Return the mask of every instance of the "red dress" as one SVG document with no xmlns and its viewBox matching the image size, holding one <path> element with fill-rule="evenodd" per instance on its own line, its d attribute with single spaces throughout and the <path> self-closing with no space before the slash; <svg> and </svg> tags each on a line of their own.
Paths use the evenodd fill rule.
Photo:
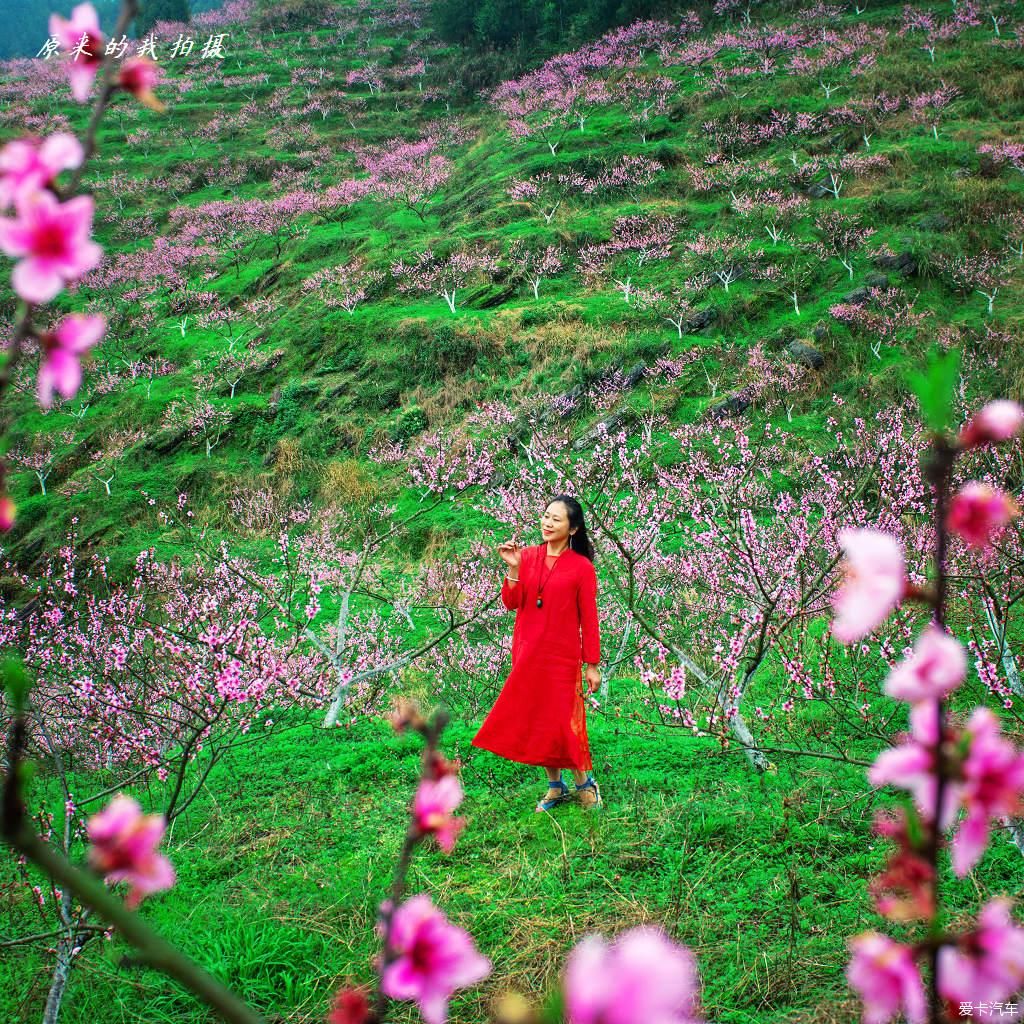
<svg viewBox="0 0 1024 1024">
<path fill-rule="evenodd" d="M 592 767 L 586 729 L 585 707 L 582 694 L 582 664 L 599 662 L 600 646 L 596 599 L 596 574 L 591 560 L 569 548 L 554 559 L 546 558 L 547 542 L 522 550 L 518 583 L 513 586 L 503 580 L 500 598 L 507 609 L 516 611 L 512 645 L 512 669 L 497 700 L 470 744 L 517 762 L 534 765 L 585 770 Z M 543 606 L 536 608 L 539 587 Z"/>
</svg>

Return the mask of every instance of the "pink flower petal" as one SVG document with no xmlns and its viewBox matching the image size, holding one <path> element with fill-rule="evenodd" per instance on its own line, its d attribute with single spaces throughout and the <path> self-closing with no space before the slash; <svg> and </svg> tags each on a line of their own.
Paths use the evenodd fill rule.
<svg viewBox="0 0 1024 1024">
<path fill-rule="evenodd" d="M 864 932 L 848 940 L 852 955 L 846 971 L 848 983 L 860 994 L 863 1004 L 863 1024 L 885 1024 L 903 1010 L 910 1024 L 923 1024 L 927 1017 L 924 987 L 910 948 L 876 932 Z"/>
<path fill-rule="evenodd" d="M 964 877 L 981 857 L 987 845 L 989 836 L 989 821 L 986 813 L 969 813 L 959 826 L 951 845 L 951 860 L 954 872 L 959 877 Z"/>
<path fill-rule="evenodd" d="M 63 319 L 54 332 L 63 348 L 74 353 L 83 353 L 95 345 L 102 338 L 106 328 L 106 318 L 101 314 L 77 314 L 70 314 Z"/>
<path fill-rule="evenodd" d="M 73 61 L 68 64 L 68 76 L 70 89 L 75 100 L 80 103 L 88 102 L 99 67 L 99 64 L 83 64 L 77 61 Z"/>
<path fill-rule="evenodd" d="M 916 702 L 928 699 L 933 700 L 946 696 L 960 685 L 965 677 L 967 668 L 967 656 L 962 644 L 943 630 L 932 620 L 924 629 L 916 642 L 911 656 L 895 667 L 885 681 L 884 691 L 892 697 L 910 702 Z"/>
<path fill-rule="evenodd" d="M 905 571 L 902 547 L 896 538 L 885 532 L 867 529 L 843 529 L 836 537 L 846 553 L 844 579 L 832 597 L 832 606 L 836 614 L 832 626 L 832 634 L 840 643 L 849 643 L 866 636 L 886 618 L 901 599 L 905 588 Z"/>
<path fill-rule="evenodd" d="M 25 222 L 19 218 L 0 217 L 0 249 L 9 257 L 20 257 L 29 251 L 32 234 Z"/>
<path fill-rule="evenodd" d="M 27 302 L 35 304 L 40 304 L 48 302 L 60 293 L 64 285 L 64 279 L 56 270 L 35 259 L 26 259 L 16 264 L 11 276 L 11 285 L 16 294 Z"/>
<path fill-rule="evenodd" d="M 964 447 L 971 447 L 982 444 L 1008 440 L 1024 429 L 1024 408 L 1019 403 L 1009 400 L 996 400 L 986 404 L 960 431 L 959 440 Z"/>
<path fill-rule="evenodd" d="M 74 397 L 80 387 L 82 378 L 81 366 L 77 356 L 63 349 L 58 348 L 51 351 L 45 359 L 40 368 L 40 375 L 47 375 L 53 386 L 66 400 Z"/>
<path fill-rule="evenodd" d="M 477 952 L 468 933 L 450 923 L 425 894 L 417 894 L 393 912 L 389 934 L 390 944 L 397 957 L 384 971 L 381 980 L 382 991 L 393 998 L 417 1000 L 422 1015 L 439 1024 L 443 1024 L 447 1009 L 448 996 L 456 989 L 475 983 L 491 972 L 491 962 Z"/>
<path fill-rule="evenodd" d="M 58 132 L 46 138 L 40 148 L 40 156 L 44 163 L 56 174 L 63 170 L 77 168 L 84 159 L 84 149 L 79 140 L 74 134 L 63 132 Z"/>
<path fill-rule="evenodd" d="M 623 933 L 610 948 L 599 935 L 585 936 L 570 953 L 563 979 L 567 1024 L 688 1024 L 698 1019 L 699 982 L 695 959 L 690 950 L 675 943 L 657 927 L 640 926 Z"/>
</svg>

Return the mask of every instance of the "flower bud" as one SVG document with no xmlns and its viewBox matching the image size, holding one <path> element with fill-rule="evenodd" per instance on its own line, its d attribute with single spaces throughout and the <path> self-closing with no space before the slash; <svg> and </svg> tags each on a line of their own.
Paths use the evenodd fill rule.
<svg viewBox="0 0 1024 1024">
<path fill-rule="evenodd" d="M 391 712 L 386 716 L 396 734 L 401 735 L 407 727 L 417 731 L 425 727 L 426 723 L 416 702 L 403 696 L 396 696 Z"/>
<path fill-rule="evenodd" d="M 330 1014 L 327 1019 L 328 1024 L 366 1024 L 370 1019 L 370 1007 L 366 988 L 356 988 L 345 986 L 336 993 Z"/>
<path fill-rule="evenodd" d="M 964 449 L 1007 440 L 1019 433 L 1024 425 L 1024 409 L 1019 403 L 1009 400 L 996 400 L 986 404 L 977 414 L 962 427 L 957 439 L 960 447 Z"/>
<path fill-rule="evenodd" d="M 0 495 L 0 532 L 8 532 L 13 526 L 16 519 L 16 505 L 8 495 Z"/>
<path fill-rule="evenodd" d="M 532 1024 L 537 1020 L 531 1005 L 522 994 L 515 992 L 507 992 L 499 997 L 495 1006 L 495 1014 L 498 1024 Z"/>
<path fill-rule="evenodd" d="M 946 521 L 947 528 L 959 535 L 973 548 L 986 548 L 991 544 L 994 534 L 1020 513 L 1020 509 L 1010 496 L 981 482 L 971 480 L 951 500 Z"/>
<path fill-rule="evenodd" d="M 118 86 L 131 94 L 146 106 L 158 112 L 166 111 L 166 106 L 153 94 L 152 87 L 157 82 L 158 68 L 151 59 L 141 56 L 133 56 L 122 61 L 117 80 Z"/>
<path fill-rule="evenodd" d="M 428 777 L 437 780 L 442 778 L 447 775 L 457 775 L 461 766 L 459 759 L 448 760 L 438 751 L 435 750 L 430 752 L 428 759 Z"/>
</svg>

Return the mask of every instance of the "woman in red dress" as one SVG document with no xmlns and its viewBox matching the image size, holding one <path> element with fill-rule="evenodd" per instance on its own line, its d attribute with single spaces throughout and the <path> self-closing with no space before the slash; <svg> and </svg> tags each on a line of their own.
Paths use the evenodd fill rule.
<svg viewBox="0 0 1024 1024">
<path fill-rule="evenodd" d="M 512 667 L 501 692 L 471 744 L 517 762 L 545 767 L 550 786 L 535 810 L 547 810 L 568 797 L 571 792 L 560 776 L 564 766 L 573 770 L 578 798 L 585 808 L 602 804 L 599 787 L 587 770 L 592 768 L 581 680 L 584 663 L 587 693 L 593 693 L 600 683 L 600 647 L 593 551 L 583 520 L 583 511 L 577 499 L 561 494 L 547 504 L 541 523 L 544 543 L 521 549 L 514 540 L 499 545 L 498 552 L 508 568 L 500 594 L 505 608 L 516 611 L 512 645 Z"/>
</svg>

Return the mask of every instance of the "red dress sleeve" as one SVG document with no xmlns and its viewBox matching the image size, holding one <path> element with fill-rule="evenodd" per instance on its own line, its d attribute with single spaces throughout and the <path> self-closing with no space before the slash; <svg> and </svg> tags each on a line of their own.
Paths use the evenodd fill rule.
<svg viewBox="0 0 1024 1024">
<path fill-rule="evenodd" d="M 515 586 L 510 585 L 507 579 L 507 576 L 503 578 L 501 590 L 501 599 L 504 605 L 508 610 L 513 611 L 521 607 L 524 585 L 522 580 L 523 558 L 521 560 L 518 574 L 519 579 Z"/>
<path fill-rule="evenodd" d="M 596 574 L 593 564 L 589 559 L 585 559 L 585 564 L 582 568 L 581 580 L 577 596 L 577 600 L 582 637 L 582 661 L 586 664 L 594 664 L 600 661 L 600 644 L 598 618 L 596 599 L 597 587 Z"/>
</svg>

